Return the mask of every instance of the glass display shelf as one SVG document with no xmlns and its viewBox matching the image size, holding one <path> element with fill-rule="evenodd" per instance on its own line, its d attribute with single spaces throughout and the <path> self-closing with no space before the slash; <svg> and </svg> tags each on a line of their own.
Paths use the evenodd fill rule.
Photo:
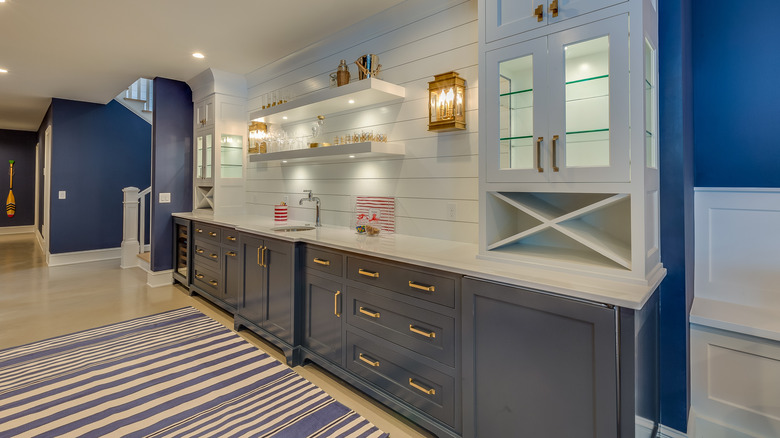
<svg viewBox="0 0 780 438">
<path fill-rule="evenodd" d="M 304 161 L 317 162 L 339 160 L 361 159 L 366 158 L 378 158 L 401 157 L 405 155 L 405 145 L 401 143 L 369 142 L 364 142 L 322 147 L 290 150 L 260 154 L 249 154 L 249 162 L 300 162 Z"/>
</svg>

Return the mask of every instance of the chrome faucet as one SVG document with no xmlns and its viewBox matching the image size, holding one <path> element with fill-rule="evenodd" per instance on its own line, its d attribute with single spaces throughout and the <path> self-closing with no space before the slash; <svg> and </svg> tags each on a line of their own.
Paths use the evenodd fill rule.
<svg viewBox="0 0 780 438">
<path fill-rule="evenodd" d="M 303 202 L 306 201 L 315 202 L 316 213 L 315 224 L 316 227 L 321 227 L 320 211 L 321 203 L 320 198 L 312 196 L 312 190 L 304 190 L 303 192 L 308 194 L 308 198 L 301 198 L 299 201 L 299 205 L 303 205 Z"/>
</svg>

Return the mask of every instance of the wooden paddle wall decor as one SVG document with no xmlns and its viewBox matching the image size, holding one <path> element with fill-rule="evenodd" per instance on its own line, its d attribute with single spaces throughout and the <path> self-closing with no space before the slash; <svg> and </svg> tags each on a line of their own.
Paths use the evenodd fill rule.
<svg viewBox="0 0 780 438">
<path fill-rule="evenodd" d="M 16 208 L 15 203 L 15 198 L 13 192 L 14 160 L 9 160 L 10 165 L 9 168 L 9 174 L 10 178 L 9 187 L 9 192 L 7 197 L 6 210 L 8 217 L 11 218 L 14 216 Z"/>
</svg>

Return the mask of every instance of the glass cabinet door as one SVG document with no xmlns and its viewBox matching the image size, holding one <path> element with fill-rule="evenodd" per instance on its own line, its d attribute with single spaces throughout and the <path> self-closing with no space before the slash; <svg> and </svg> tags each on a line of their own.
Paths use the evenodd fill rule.
<svg viewBox="0 0 780 438">
<path fill-rule="evenodd" d="M 213 162 L 214 148 L 213 133 L 207 133 L 204 137 L 204 171 L 203 169 L 205 179 L 213 179 Z"/>
<path fill-rule="evenodd" d="M 551 35 L 549 42 L 550 72 L 551 81 L 550 98 L 556 104 L 550 108 L 550 181 L 585 182 L 624 182 L 629 180 L 629 96 L 628 20 L 626 15 L 614 18 Z"/>
<path fill-rule="evenodd" d="M 488 182 L 545 181 L 547 161 L 545 152 L 546 120 L 544 107 L 546 90 L 546 39 L 542 38 L 492 51 L 486 54 L 487 64 L 486 70 L 489 79 L 487 85 L 488 104 L 487 129 L 487 178 Z"/>
<path fill-rule="evenodd" d="M 201 134 L 196 137 L 195 165 L 195 179 L 203 179 L 204 177 L 203 167 L 204 147 L 204 138 Z"/>
</svg>

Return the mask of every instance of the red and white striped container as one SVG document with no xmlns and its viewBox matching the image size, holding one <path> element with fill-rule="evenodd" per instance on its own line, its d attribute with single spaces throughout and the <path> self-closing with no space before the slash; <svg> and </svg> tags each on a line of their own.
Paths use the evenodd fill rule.
<svg viewBox="0 0 780 438">
<path fill-rule="evenodd" d="M 286 222 L 288 218 L 288 212 L 287 205 L 283 204 L 279 205 L 274 205 L 274 222 Z"/>
</svg>

